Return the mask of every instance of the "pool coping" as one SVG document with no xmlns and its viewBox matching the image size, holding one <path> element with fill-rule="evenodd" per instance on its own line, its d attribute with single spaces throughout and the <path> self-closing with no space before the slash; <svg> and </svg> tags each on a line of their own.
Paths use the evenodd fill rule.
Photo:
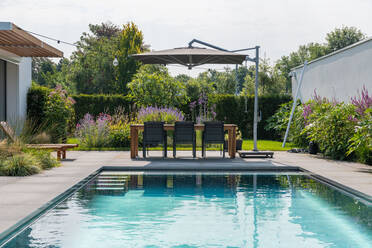
<svg viewBox="0 0 372 248">
<path fill-rule="evenodd" d="M 173 168 L 165 167 L 147 168 L 132 166 L 103 166 L 98 169 L 65 191 L 46 203 L 30 214 L 0 234 L 0 248 L 10 241 L 14 237 L 50 210 L 83 187 L 94 178 L 98 176 L 101 172 L 105 171 L 109 172 L 114 171 L 153 172 L 187 172 L 245 172 L 251 173 L 274 172 L 302 172 L 319 182 L 331 187 L 347 195 L 357 199 L 367 205 L 372 205 L 372 197 L 368 195 L 330 179 L 319 175 L 298 166 L 252 166 L 248 168 L 240 168 L 236 167 L 228 168 L 223 167 L 221 168 L 217 167 L 213 168 L 211 167 L 194 169 L 196 168 Z"/>
</svg>

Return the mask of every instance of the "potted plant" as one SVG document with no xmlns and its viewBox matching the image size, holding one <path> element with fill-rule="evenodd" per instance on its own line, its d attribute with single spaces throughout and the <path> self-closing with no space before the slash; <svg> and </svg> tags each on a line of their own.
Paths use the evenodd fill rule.
<svg viewBox="0 0 372 248">
<path fill-rule="evenodd" d="M 242 144 L 243 142 L 242 135 L 239 129 L 237 129 L 236 136 L 236 149 L 237 151 L 242 150 Z M 225 140 L 225 149 L 227 152 L 228 148 L 228 140 Z"/>
<path fill-rule="evenodd" d="M 237 128 L 236 137 L 236 150 L 239 151 L 237 150 L 242 150 L 242 146 L 243 142 L 241 131 L 238 129 Z"/>
<path fill-rule="evenodd" d="M 312 154 L 317 154 L 319 152 L 319 148 L 317 143 L 313 141 L 310 141 L 309 144 L 309 153 Z"/>
</svg>

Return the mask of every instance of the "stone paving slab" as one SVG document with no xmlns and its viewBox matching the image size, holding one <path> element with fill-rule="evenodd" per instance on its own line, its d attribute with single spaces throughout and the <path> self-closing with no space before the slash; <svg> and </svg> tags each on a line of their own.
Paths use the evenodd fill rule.
<svg viewBox="0 0 372 248">
<path fill-rule="evenodd" d="M 358 163 L 342 161 L 336 161 L 324 158 L 318 155 L 300 154 L 284 152 L 276 152 L 274 158 L 270 160 L 275 163 L 297 166 L 316 174 L 329 179 L 372 197 L 372 166 Z"/>
<path fill-rule="evenodd" d="M 163 167 L 179 169 L 186 168 L 190 169 L 207 168 L 252 168 L 256 167 L 267 168 L 274 166 L 299 166 L 307 170 L 345 185 L 359 191 L 372 196 L 372 167 L 356 163 L 349 163 L 322 159 L 319 157 L 302 154 L 293 154 L 285 152 L 275 152 L 273 159 L 248 158 L 244 159 L 239 158 L 235 159 L 221 159 L 219 152 L 207 151 L 208 159 L 192 159 L 190 153 L 181 151 L 177 153 L 180 158 L 172 159 L 172 152 L 168 153 L 169 158 L 165 159 L 161 159 L 161 152 L 155 151 L 150 152 L 151 159 L 147 160 L 141 159 L 131 160 L 129 152 L 117 151 L 70 151 L 68 154 L 68 159 L 62 162 L 62 166 L 45 171 L 40 174 L 27 177 L 0 177 L 0 233 L 4 231 L 30 214 L 42 206 L 103 166 L 135 166 L 139 168 L 154 169 Z M 202 156 L 199 151 L 196 156 Z"/>
</svg>

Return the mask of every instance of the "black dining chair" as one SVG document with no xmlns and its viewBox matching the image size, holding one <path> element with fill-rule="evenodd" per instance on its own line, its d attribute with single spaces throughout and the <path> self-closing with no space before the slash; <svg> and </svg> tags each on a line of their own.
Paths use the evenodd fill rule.
<svg viewBox="0 0 372 248">
<path fill-rule="evenodd" d="M 146 148 L 149 147 L 154 147 L 162 143 L 164 147 L 163 152 L 163 158 L 167 157 L 167 134 L 165 130 L 164 129 L 164 122 L 146 122 L 144 123 L 143 142 L 143 157 L 146 158 Z"/>
<path fill-rule="evenodd" d="M 192 144 L 193 148 L 193 156 L 195 159 L 196 155 L 196 137 L 195 133 L 194 124 L 193 122 L 183 121 L 177 121 L 179 122 L 175 122 L 175 126 L 173 138 L 173 156 L 175 159 L 176 155 L 176 145 L 179 144 Z"/>
<path fill-rule="evenodd" d="M 206 144 L 222 144 L 222 148 L 223 158 L 225 158 L 225 137 L 224 139 L 225 134 L 224 127 L 224 123 L 222 122 L 212 121 L 214 122 L 205 122 L 204 125 L 204 130 L 202 136 L 202 155 L 204 159 L 206 156 Z"/>
</svg>

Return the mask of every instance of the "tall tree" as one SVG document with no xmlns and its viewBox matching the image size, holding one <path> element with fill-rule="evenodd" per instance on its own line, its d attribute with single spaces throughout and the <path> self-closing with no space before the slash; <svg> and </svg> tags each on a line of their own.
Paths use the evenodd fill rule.
<svg viewBox="0 0 372 248">
<path fill-rule="evenodd" d="M 291 87 L 291 80 L 289 76 L 291 69 L 304 63 L 305 60 L 310 61 L 328 54 L 337 50 L 343 48 L 361 40 L 365 38 L 365 35 L 358 29 L 354 27 L 347 27 L 345 26 L 341 28 L 337 28 L 329 33 L 326 34 L 326 43 L 322 44 L 318 43 L 309 43 L 305 45 L 300 46 L 297 51 L 291 53 L 287 56 L 283 56 L 277 61 L 276 66 L 277 68 L 286 79 L 286 91 L 290 93 Z"/>
<path fill-rule="evenodd" d="M 56 66 L 54 62 L 47 58 L 42 58 L 34 57 L 36 58 L 32 58 L 32 80 L 38 84 L 44 86 L 49 86 L 48 83 L 50 83 L 46 80 L 47 74 L 54 74 L 56 70 Z"/>
<path fill-rule="evenodd" d="M 330 53 L 355 43 L 361 40 L 366 38 L 366 37 L 365 33 L 364 35 L 361 30 L 356 28 L 357 27 L 350 27 L 344 26 L 341 28 L 337 28 L 333 31 L 331 32 L 326 35 L 327 47 Z"/>
<path fill-rule="evenodd" d="M 120 34 L 119 39 L 119 48 L 116 54 L 119 62 L 118 66 L 116 70 L 118 76 L 117 79 L 119 83 L 119 92 L 127 92 L 127 84 L 131 81 L 133 76 L 137 71 L 140 67 L 141 63 L 137 61 L 129 55 L 140 53 L 144 50 L 143 34 L 133 22 L 125 24 Z"/>
<path fill-rule="evenodd" d="M 127 94 L 126 84 L 131 81 L 133 76 L 141 65 L 128 55 L 142 52 L 144 48 L 142 32 L 138 30 L 137 26 L 133 23 L 128 23 L 121 29 L 110 23 L 103 23 L 99 25 L 89 25 L 90 33 L 84 33 L 78 43 L 77 51 L 73 53 L 71 67 L 72 79 L 76 85 L 77 92 L 89 94 L 100 93 L 109 94 L 116 93 Z M 112 64 L 116 56 L 119 63 L 117 67 Z"/>
<path fill-rule="evenodd" d="M 270 65 L 269 59 L 264 58 L 260 60 L 259 69 L 259 75 L 258 79 L 259 85 L 259 89 L 258 91 L 259 95 L 276 94 L 282 94 L 286 93 L 285 88 L 286 79 L 276 67 Z M 249 72 L 253 73 L 247 73 L 243 89 L 241 93 L 243 95 L 254 95 L 255 91 L 255 66 L 253 65 L 249 67 Z"/>
</svg>

